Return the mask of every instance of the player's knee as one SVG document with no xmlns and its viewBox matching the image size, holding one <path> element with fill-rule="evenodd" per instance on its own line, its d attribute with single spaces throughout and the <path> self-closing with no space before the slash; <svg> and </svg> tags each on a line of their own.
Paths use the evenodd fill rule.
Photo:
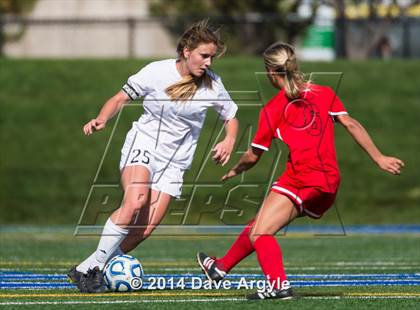
<svg viewBox="0 0 420 310">
<path fill-rule="evenodd" d="M 122 206 L 125 211 L 129 213 L 130 213 L 132 218 L 138 214 L 142 208 L 146 205 L 146 201 L 132 200 L 127 200 L 129 201 L 124 201 L 123 206 Z"/>
<path fill-rule="evenodd" d="M 255 242 L 259 235 L 258 235 L 254 232 L 251 231 L 249 234 L 249 238 L 252 245 L 254 245 Z"/>
<path fill-rule="evenodd" d="M 251 231 L 249 235 L 249 238 L 252 245 L 254 245 L 254 244 L 259 237 L 264 236 L 273 236 L 275 235 L 271 232 L 267 230 L 257 230 L 255 231 Z"/>
</svg>

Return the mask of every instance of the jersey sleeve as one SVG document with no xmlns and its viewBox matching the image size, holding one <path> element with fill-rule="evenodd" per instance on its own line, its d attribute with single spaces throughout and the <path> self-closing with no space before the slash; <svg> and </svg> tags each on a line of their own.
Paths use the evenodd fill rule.
<svg viewBox="0 0 420 310">
<path fill-rule="evenodd" d="M 272 140 L 275 136 L 276 126 L 276 121 L 266 108 L 263 108 L 260 113 L 259 118 L 257 131 L 250 146 L 266 151 L 271 147 Z"/>
<path fill-rule="evenodd" d="M 340 99 L 334 91 L 330 89 L 332 100 L 331 104 L 329 108 L 329 112 L 328 113 L 334 118 L 338 115 L 348 114 L 348 113 Z"/>
<path fill-rule="evenodd" d="M 151 88 L 149 85 L 153 76 L 149 66 L 146 66 L 139 71 L 135 74 L 129 77 L 127 82 L 123 85 L 122 90 L 133 100 L 146 96 L 151 90 Z"/>
<path fill-rule="evenodd" d="M 229 94 L 220 80 L 221 79 L 219 79 L 215 81 L 217 89 L 217 97 L 215 101 L 213 103 L 213 107 L 217 112 L 222 120 L 229 120 L 235 117 L 236 113 L 238 109 L 237 105 L 234 103 Z"/>
</svg>

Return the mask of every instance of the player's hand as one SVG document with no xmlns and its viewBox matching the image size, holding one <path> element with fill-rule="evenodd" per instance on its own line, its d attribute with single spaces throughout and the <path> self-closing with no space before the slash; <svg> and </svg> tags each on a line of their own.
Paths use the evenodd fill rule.
<svg viewBox="0 0 420 310">
<path fill-rule="evenodd" d="M 399 159 L 394 157 L 390 157 L 382 155 L 377 161 L 378 166 L 383 170 L 390 173 L 395 175 L 399 175 L 401 172 L 401 170 L 405 165 L 403 161 Z"/>
<path fill-rule="evenodd" d="M 219 143 L 214 147 L 212 151 L 214 152 L 213 159 L 217 164 L 221 164 L 223 166 L 229 161 L 231 154 L 233 150 L 234 144 L 235 143 L 234 139 L 226 138 L 224 140 Z"/>
<path fill-rule="evenodd" d="M 106 121 L 102 119 L 98 118 L 94 119 L 93 119 L 87 123 L 83 126 L 83 130 L 86 136 L 87 135 L 90 135 L 94 132 L 92 131 L 97 131 L 101 130 L 105 127 L 106 123 Z"/>
<path fill-rule="evenodd" d="M 225 174 L 221 179 L 222 183 L 223 182 L 238 175 L 238 174 L 235 169 L 232 169 L 228 171 L 229 172 Z"/>
</svg>

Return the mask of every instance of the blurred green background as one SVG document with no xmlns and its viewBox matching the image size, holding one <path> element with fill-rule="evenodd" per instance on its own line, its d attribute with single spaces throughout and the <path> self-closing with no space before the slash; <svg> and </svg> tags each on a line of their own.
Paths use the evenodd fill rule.
<svg viewBox="0 0 420 310">
<path fill-rule="evenodd" d="M 115 122 L 111 120 L 105 130 L 89 137 L 83 135 L 81 128 L 85 122 L 96 116 L 103 103 L 123 85 L 127 78 L 151 60 L 22 60 L 0 59 L 0 134 L 1 150 L 0 173 L 0 224 L 77 224 Z M 349 112 L 365 126 L 383 153 L 400 157 L 407 164 L 401 176 L 391 176 L 379 170 L 340 125 L 336 126 L 336 147 L 343 180 L 336 205 L 320 222 L 338 224 L 337 212 L 345 224 L 387 223 L 392 224 L 419 223 L 420 211 L 420 61 L 409 60 L 372 61 L 337 61 L 330 63 L 302 63 L 302 72 L 342 72 L 342 78 L 338 93 Z M 273 92 L 265 78 L 254 73 L 264 71 L 261 59 L 253 57 L 226 57 L 215 62 L 214 69 L 222 77 L 227 90 L 249 92 L 231 93 L 240 106 L 238 117 L 241 122 L 240 141 L 237 152 L 228 165 L 232 165 L 245 149 L 255 127 L 249 131 L 249 125 L 256 124 L 258 109 Z M 190 224 L 218 223 L 220 216 L 216 201 L 224 201 L 227 190 L 240 183 L 240 179 L 230 181 L 221 188 L 217 181 L 229 167 L 218 167 L 204 159 L 221 125 L 211 110 L 200 140 L 192 169 L 185 177 L 185 182 L 217 186 L 201 191 L 191 205 L 192 214 L 197 214 Z M 249 184 L 261 181 L 258 189 L 243 190 L 240 199 L 232 206 L 246 209 L 238 223 L 243 223 L 257 208 L 255 202 L 262 198 L 275 157 L 280 154 L 280 162 L 273 177 L 281 173 L 287 153 L 285 146 L 276 141 L 274 146 L 245 177 Z M 137 102 L 124 109 L 97 179 L 98 184 L 118 185 L 119 174 L 118 167 L 121 147 L 128 129 L 141 113 L 141 106 Z M 314 82 L 336 86 L 339 75 L 329 74 L 313 75 Z M 111 190 L 115 203 L 104 207 L 104 214 L 110 211 L 122 194 L 114 185 Z M 185 201 L 173 202 L 172 209 L 178 209 Z M 176 223 L 177 218 L 168 216 L 165 223 Z M 204 162 L 204 170 L 199 179 L 195 179 Z M 209 194 L 213 194 L 214 202 L 207 203 Z M 184 193 L 189 196 L 191 188 L 186 186 Z"/>
</svg>

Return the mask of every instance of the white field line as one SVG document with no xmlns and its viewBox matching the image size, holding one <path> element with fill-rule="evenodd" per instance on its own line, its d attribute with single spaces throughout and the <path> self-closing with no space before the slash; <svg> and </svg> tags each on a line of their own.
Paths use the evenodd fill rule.
<svg viewBox="0 0 420 310">
<path fill-rule="evenodd" d="M 101 301 L 62 301 L 40 302 L 0 302 L 0 306 L 3 305 L 51 305 L 86 304 L 126 304 L 149 303 L 178 303 L 201 302 L 215 302 L 238 301 L 245 301 L 245 298 L 205 298 L 201 299 L 169 299 L 161 300 L 163 299 L 135 300 L 123 300 Z"/>
<path fill-rule="evenodd" d="M 298 277 L 305 278 L 303 277 L 320 278 L 330 278 L 332 279 L 346 277 L 369 277 L 380 278 L 385 277 L 406 279 L 411 278 L 416 278 L 420 277 L 420 273 L 325 273 L 321 274 L 317 273 L 294 273 L 292 274 L 288 274 L 288 277 Z M 48 277 L 52 277 L 54 280 L 67 279 L 67 275 L 58 273 L 14 273 L 0 274 L 0 280 L 4 277 L 8 280 L 15 279 L 26 279 L 30 281 L 34 278 Z M 143 274 L 144 278 L 157 277 L 167 277 L 182 278 L 199 277 L 203 278 L 206 276 L 200 273 L 168 274 L 157 273 L 159 274 L 147 273 L 149 274 Z M 226 276 L 229 278 L 248 277 L 263 277 L 263 273 L 256 273 L 252 274 L 248 273 L 230 273 Z"/>
<path fill-rule="evenodd" d="M 333 270 L 337 271 L 344 270 L 390 270 L 388 269 L 397 270 L 407 270 L 420 269 L 420 265 L 418 266 L 391 266 L 387 267 L 383 266 L 374 266 L 370 267 L 364 266 L 356 266 L 352 267 L 348 266 L 344 267 L 328 266 L 313 266 L 291 267 L 285 266 L 286 271 L 298 270 L 296 271 L 329 270 Z M 189 268 L 185 267 L 177 267 L 155 268 L 148 268 L 147 267 L 148 271 L 154 270 L 167 271 L 184 271 L 199 270 L 195 265 Z M 261 267 L 235 267 L 234 271 L 261 271 Z M 45 271 L 51 270 L 51 271 L 59 269 L 44 269 Z M 36 270 L 35 268 L 30 270 Z"/>
<path fill-rule="evenodd" d="M 403 262 L 383 261 L 356 261 L 351 261 L 345 262 L 347 261 L 342 261 L 340 262 L 335 262 L 331 263 L 334 265 L 341 266 L 361 266 L 384 265 L 388 266 L 401 265 L 420 265 L 418 262 Z"/>
<path fill-rule="evenodd" d="M 323 266 L 289 267 L 285 266 L 286 271 L 320 271 L 324 270 L 328 271 L 361 270 L 383 270 L 381 271 L 390 270 L 409 270 L 420 269 L 420 265 L 418 266 L 374 266 L 370 267 L 364 266 L 353 266 L 355 267 L 345 266 L 347 267 Z M 56 272 L 67 272 L 69 268 L 36 268 L 25 267 L 23 268 L 0 268 L 0 272 L 3 271 L 43 271 L 47 272 L 51 271 Z M 146 267 L 148 271 L 183 271 L 190 272 L 196 270 L 198 273 L 199 268 L 195 266 L 191 266 L 190 268 L 186 267 L 175 267 L 157 268 L 159 267 L 148 268 Z M 235 271 L 261 271 L 261 267 L 235 267 Z"/>
<path fill-rule="evenodd" d="M 329 262 L 315 263 L 297 262 L 292 264 L 286 262 L 285 267 L 303 267 L 309 264 L 315 267 L 329 266 L 327 267 L 335 266 L 339 267 L 348 266 L 411 266 L 418 267 L 420 266 L 420 262 L 414 261 L 409 262 L 401 261 L 335 261 Z M 72 266 L 78 262 L 74 261 L 9 261 L 3 260 L 0 264 L 0 270 L 17 266 L 21 267 L 25 266 L 42 268 L 44 265 L 53 266 L 59 268 L 67 268 L 67 266 Z M 180 261 L 173 260 L 169 261 L 161 260 L 157 258 L 149 257 L 146 262 L 142 263 L 144 267 L 151 268 L 155 267 L 158 268 L 165 265 L 174 267 L 179 266 L 185 267 L 196 266 L 195 260 L 178 260 Z M 245 263 L 245 267 L 251 265 L 249 262 Z"/>
<path fill-rule="evenodd" d="M 301 298 L 306 299 L 324 299 L 322 300 L 329 299 L 336 299 L 334 300 L 343 299 L 420 299 L 420 296 L 307 296 Z"/>
<path fill-rule="evenodd" d="M 420 296 L 411 296 L 401 295 L 398 295 L 394 296 L 311 296 L 301 297 L 304 299 L 353 299 L 380 299 L 420 299 Z"/>
<path fill-rule="evenodd" d="M 372 266 L 373 267 L 357 266 L 352 267 L 348 266 L 346 267 L 324 266 L 313 266 L 291 267 L 285 266 L 285 270 L 356 270 L 354 269 L 361 270 L 386 270 L 390 269 L 395 270 L 407 270 L 414 269 L 418 266 L 392 266 L 388 267 Z M 194 269 L 200 270 L 195 266 L 190 268 L 182 267 L 178 267 L 156 268 L 148 268 L 148 270 L 176 271 L 186 271 Z M 262 269 L 259 267 L 235 267 L 235 272 L 240 270 L 245 271 L 259 271 Z M 55 269 L 48 269 L 51 270 L 57 270 Z"/>
<path fill-rule="evenodd" d="M 170 299 L 160 300 L 156 299 L 142 300 L 123 300 L 101 301 L 56 301 L 46 302 L 42 301 L 38 302 L 0 302 L 0 306 L 17 305 L 65 305 L 88 304 L 131 304 L 154 303 L 188 303 L 211 302 L 225 302 L 229 301 L 238 302 L 240 301 L 245 302 L 247 301 L 243 298 L 202 298 L 198 299 Z M 395 296 L 315 296 L 299 297 L 299 299 L 326 300 L 354 299 L 366 300 L 389 299 L 420 299 L 420 296 L 415 296 L 397 295 Z"/>
</svg>

